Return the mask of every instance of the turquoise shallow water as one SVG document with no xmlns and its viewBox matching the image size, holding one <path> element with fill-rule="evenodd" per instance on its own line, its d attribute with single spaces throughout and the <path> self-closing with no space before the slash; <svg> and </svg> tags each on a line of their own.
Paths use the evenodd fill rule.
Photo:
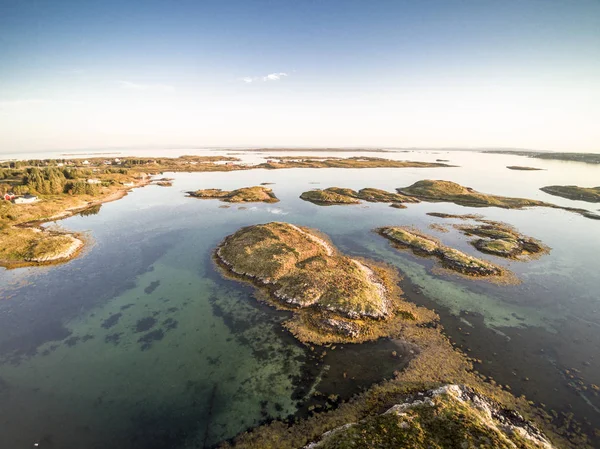
<svg viewBox="0 0 600 449">
<path fill-rule="evenodd" d="M 395 343 L 389 342 L 361 350 L 350 346 L 317 364 L 313 352 L 296 344 L 279 326 L 286 316 L 255 303 L 251 287 L 221 278 L 209 256 L 221 239 L 244 225 L 279 220 L 314 227 L 329 235 L 338 247 L 348 253 L 383 260 L 397 267 L 405 277 L 404 287 L 409 299 L 437 310 L 450 337 L 483 363 L 478 369 L 521 394 L 560 412 L 572 411 L 577 419 L 591 423 L 586 428 L 600 427 L 600 402 L 589 385 L 600 382 L 600 332 L 599 223 L 564 211 L 541 209 L 517 211 L 465 208 L 450 204 L 415 204 L 402 211 L 380 204 L 321 207 L 297 199 L 301 192 L 315 187 L 376 187 L 390 190 L 427 178 L 452 180 L 485 192 L 526 197 L 594 209 L 594 205 L 551 197 L 536 189 L 549 184 L 591 185 L 600 178 L 600 167 L 494 155 L 417 153 L 397 157 L 419 160 L 446 158 L 463 167 L 436 169 L 290 170 L 176 174 L 173 188 L 150 186 L 137 190 L 119 201 L 103 205 L 99 214 L 62 220 L 59 225 L 71 230 L 88 231 L 93 243 L 79 259 L 61 266 L 0 271 L 0 447 L 30 447 L 37 441 L 43 447 L 186 448 L 214 444 L 266 419 L 294 414 L 312 389 L 351 393 L 401 367 L 384 356 Z M 435 262 L 397 251 L 370 230 L 381 225 L 414 225 L 439 237 L 443 242 L 475 254 L 465 237 L 452 230 L 441 234 L 427 228 L 430 223 L 454 223 L 425 215 L 429 212 L 480 213 L 488 218 L 507 222 L 552 246 L 552 254 L 527 263 L 488 258 L 509 268 L 524 282 L 513 286 L 500 286 L 432 271 Z M 281 203 L 224 207 L 217 201 L 186 198 L 184 191 L 201 188 L 236 188 L 270 182 Z M 505 165 L 543 165 L 545 172 L 512 172 Z M 346 384 L 341 374 L 354 369 Z M 563 371 L 576 368 L 575 380 Z M 580 380 L 588 390 L 574 388 Z"/>
</svg>

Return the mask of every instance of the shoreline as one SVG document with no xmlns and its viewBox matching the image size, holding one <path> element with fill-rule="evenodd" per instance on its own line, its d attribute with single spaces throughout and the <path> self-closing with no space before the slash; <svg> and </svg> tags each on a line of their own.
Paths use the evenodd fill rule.
<svg viewBox="0 0 600 449">
<path fill-rule="evenodd" d="M 66 231 L 49 230 L 42 226 L 43 224 L 66 219 L 91 208 L 103 205 L 102 204 L 119 200 L 126 196 L 132 189 L 146 186 L 152 182 L 149 178 L 145 178 L 136 182 L 134 186 L 125 186 L 114 191 L 107 193 L 103 198 L 92 201 L 88 201 L 84 204 L 70 207 L 62 211 L 48 217 L 28 221 L 11 226 L 17 229 L 30 229 L 40 233 L 40 236 L 47 237 L 55 237 L 60 236 L 72 239 L 72 243 L 68 247 L 57 253 L 38 257 L 24 258 L 21 260 L 16 260 L 0 259 L 0 267 L 4 268 L 8 270 L 13 269 L 39 266 L 58 265 L 74 259 L 80 255 L 86 247 L 88 239 L 83 237 L 83 234 Z"/>
</svg>

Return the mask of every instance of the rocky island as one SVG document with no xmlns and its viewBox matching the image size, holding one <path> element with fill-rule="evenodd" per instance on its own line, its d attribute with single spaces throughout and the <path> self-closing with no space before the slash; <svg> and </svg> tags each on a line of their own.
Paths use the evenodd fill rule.
<svg viewBox="0 0 600 449">
<path fill-rule="evenodd" d="M 543 192 L 553 195 L 573 200 L 585 201 L 592 203 L 600 203 L 600 186 L 587 188 L 576 186 L 560 186 L 556 185 L 554 186 L 548 186 L 540 188 Z"/>
<path fill-rule="evenodd" d="M 324 237 L 309 229 L 286 223 L 273 222 L 243 228 L 227 238 L 220 244 L 215 253 L 216 259 L 227 271 L 244 280 L 250 281 L 267 291 L 266 301 L 274 306 L 293 310 L 296 314 L 295 322 L 299 338 L 306 340 L 316 340 L 308 336 L 320 334 L 319 339 L 328 339 L 329 334 L 337 334 L 350 339 L 364 339 L 368 334 L 367 329 L 376 325 L 378 320 L 384 320 L 395 313 L 398 292 L 390 281 L 391 277 L 384 269 L 368 262 L 350 258 L 339 253 Z"/>
<path fill-rule="evenodd" d="M 466 235 L 481 237 L 471 242 L 474 247 L 482 252 L 506 258 L 523 260 L 549 253 L 550 249 L 538 240 L 521 234 L 509 225 L 502 223 L 484 220 L 481 224 L 470 226 L 466 225 L 457 227 Z"/>
<path fill-rule="evenodd" d="M 205 199 L 218 199 L 224 202 L 236 203 L 255 202 L 275 203 L 279 201 L 271 189 L 263 186 L 255 186 L 253 187 L 247 187 L 229 191 L 224 191 L 220 189 L 207 189 L 187 192 L 190 197 Z"/>
<path fill-rule="evenodd" d="M 465 187 L 453 182 L 440 180 L 423 180 L 417 182 L 410 186 L 397 189 L 399 193 L 417 198 L 423 201 L 434 202 L 452 202 L 460 205 L 472 207 L 497 207 L 511 209 L 518 209 L 535 206 L 553 206 L 542 201 L 519 198 L 506 197 L 482 193 L 468 187 Z"/>
<path fill-rule="evenodd" d="M 565 210 L 571 212 L 577 213 L 587 218 L 594 219 L 600 219 L 600 215 L 594 213 L 584 209 L 564 207 L 542 201 L 522 198 L 507 197 L 483 193 L 477 191 L 469 187 L 465 187 L 451 181 L 437 180 L 421 180 L 408 187 L 398 188 L 397 191 L 404 195 L 413 197 L 425 202 L 451 202 L 460 205 L 470 207 L 496 207 L 508 209 L 521 209 L 529 207 L 545 207 Z"/>
<path fill-rule="evenodd" d="M 312 202 L 318 205 L 353 204 L 360 204 L 362 200 L 369 202 L 392 203 L 395 205 L 400 205 L 403 203 L 416 203 L 420 202 L 418 199 L 397 193 L 389 192 L 381 189 L 371 188 L 364 188 L 358 191 L 347 188 L 331 187 L 326 189 L 317 189 L 305 192 L 300 195 L 301 199 Z"/>
<path fill-rule="evenodd" d="M 433 256 L 439 259 L 445 268 L 458 272 L 465 275 L 478 277 L 497 276 L 502 276 L 506 272 L 501 268 L 491 263 L 468 255 L 460 251 L 443 245 L 436 239 L 411 228 L 393 226 L 395 227 L 384 227 L 376 229 L 377 233 L 391 241 L 397 247 L 404 249 L 410 249 L 414 254 L 425 256 Z"/>
</svg>

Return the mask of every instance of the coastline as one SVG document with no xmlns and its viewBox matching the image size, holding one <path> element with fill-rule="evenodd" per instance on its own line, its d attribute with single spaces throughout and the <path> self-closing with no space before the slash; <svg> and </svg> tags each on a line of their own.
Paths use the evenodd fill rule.
<svg viewBox="0 0 600 449">
<path fill-rule="evenodd" d="M 66 219 L 91 208 L 100 206 L 105 203 L 119 200 L 126 196 L 133 188 L 144 187 L 152 182 L 148 177 L 137 181 L 134 186 L 124 186 L 115 190 L 106 193 L 104 197 L 91 201 L 84 201 L 83 204 L 72 206 L 50 216 L 23 222 L 12 226 L 14 229 L 29 229 L 40 235 L 43 239 L 49 237 L 64 237 L 70 239 L 71 243 L 60 251 L 38 257 L 23 258 L 20 260 L 0 259 L 0 267 L 7 269 L 12 269 L 36 266 L 55 265 L 65 263 L 79 256 L 83 251 L 87 245 L 88 238 L 82 234 L 66 231 L 49 230 L 42 226 L 45 223 Z"/>
</svg>

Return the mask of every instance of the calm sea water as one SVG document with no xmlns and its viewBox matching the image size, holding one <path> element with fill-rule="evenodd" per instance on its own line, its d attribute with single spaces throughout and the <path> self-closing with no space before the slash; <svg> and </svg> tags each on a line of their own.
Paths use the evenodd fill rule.
<svg viewBox="0 0 600 449">
<path fill-rule="evenodd" d="M 463 152 L 382 153 L 377 156 L 416 160 L 448 159 L 461 167 L 430 169 L 323 169 L 257 170 L 227 173 L 176 173 L 173 187 L 150 186 L 135 190 L 121 201 L 105 204 L 97 215 L 73 217 L 57 223 L 67 229 L 88 232 L 92 243 L 81 257 L 62 266 L 0 271 L 0 447 L 29 448 L 35 443 L 52 448 L 178 448 L 207 447 L 270 418 L 282 418 L 306 408 L 306 400 L 315 390 L 348 396 L 401 368 L 405 362 L 388 357 L 392 350 L 404 351 L 397 341 L 337 348 L 322 359 L 319 350 L 301 347 L 279 325 L 288 316 L 256 303 L 252 288 L 223 278 L 212 265 L 211 252 L 219 241 L 242 226 L 279 220 L 317 228 L 328 235 L 342 251 L 389 262 L 404 274 L 403 286 L 409 299 L 437 310 L 448 335 L 469 354 L 482 361 L 477 370 L 560 415 L 573 413 L 589 434 L 600 425 L 600 399 L 591 384 L 600 384 L 600 223 L 568 212 L 541 208 L 517 211 L 466 208 L 450 204 L 420 203 L 399 211 L 382 204 L 321 207 L 299 200 L 300 193 L 311 188 L 337 186 L 354 188 L 373 187 L 392 190 L 422 179 L 446 179 L 490 193 L 540 199 L 563 205 L 599 209 L 596 205 L 552 197 L 538 190 L 541 186 L 555 184 L 600 185 L 600 166 Z M 459 232 L 439 233 L 427 228 L 430 223 L 454 223 L 425 215 L 429 212 L 479 213 L 490 219 L 505 221 L 552 247 L 551 254 L 527 263 L 487 257 L 511 269 L 523 281 L 520 285 L 500 286 L 432 271 L 433 261 L 397 251 L 370 230 L 381 225 L 414 225 L 467 252 L 477 254 Z M 185 198 L 185 191 L 212 187 L 228 189 L 254 185 L 269 181 L 281 203 L 223 207 L 223 202 Z M 536 172 L 509 171 L 505 165 L 533 165 L 547 170 Z M 267 155 L 240 155 L 249 162 Z"/>
</svg>

